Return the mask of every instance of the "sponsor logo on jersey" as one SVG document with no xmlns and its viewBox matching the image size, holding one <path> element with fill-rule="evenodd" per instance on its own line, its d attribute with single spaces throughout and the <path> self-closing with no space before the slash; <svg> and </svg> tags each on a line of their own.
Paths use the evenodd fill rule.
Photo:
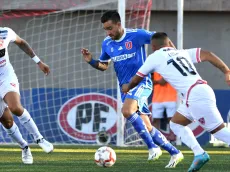
<svg viewBox="0 0 230 172">
<path fill-rule="evenodd" d="M 75 140 L 84 142 L 95 143 L 97 134 L 100 131 L 104 128 L 108 133 L 112 135 L 116 133 L 116 125 L 117 115 L 116 110 L 117 106 L 117 102 L 114 98 L 104 94 L 88 93 L 90 94 L 82 94 L 75 97 L 69 100 L 64 104 L 62 106 L 59 111 L 58 116 L 58 124 L 62 131 L 68 136 Z"/>
<path fill-rule="evenodd" d="M 134 57 L 135 57 L 136 53 L 135 51 L 134 53 L 126 54 L 121 55 L 112 57 L 110 58 L 115 62 L 116 62 L 128 59 Z"/>
<path fill-rule="evenodd" d="M 6 38 L 8 34 L 8 30 L 0 30 L 0 39 L 6 39 Z"/>
<path fill-rule="evenodd" d="M 129 42 L 125 42 L 125 46 L 127 50 L 133 49 L 132 48 L 132 41 L 127 41 Z"/>
</svg>

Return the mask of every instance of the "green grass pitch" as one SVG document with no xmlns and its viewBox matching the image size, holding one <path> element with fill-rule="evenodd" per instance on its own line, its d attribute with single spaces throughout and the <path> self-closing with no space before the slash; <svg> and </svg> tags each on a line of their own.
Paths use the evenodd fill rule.
<svg viewBox="0 0 230 172">
<path fill-rule="evenodd" d="M 21 151 L 18 147 L 14 146 L 0 146 L 0 171 L 3 172 L 172 172 L 170 171 L 184 172 L 188 169 L 193 159 L 193 153 L 184 147 L 180 147 L 184 155 L 185 159 L 174 169 L 166 169 L 164 168 L 167 164 L 170 158 L 169 154 L 164 151 L 163 150 L 163 154 L 158 161 L 150 163 L 147 162 L 147 158 L 148 154 L 147 150 L 143 147 L 139 148 L 133 147 L 128 147 L 122 148 L 116 147 L 112 147 L 115 151 L 117 156 L 117 160 L 114 166 L 109 168 L 105 168 L 99 167 L 94 163 L 94 154 L 96 150 L 100 146 L 55 146 L 54 152 L 50 154 L 45 154 L 41 149 L 36 146 L 32 146 L 31 149 L 33 155 L 34 161 L 34 165 L 24 165 L 21 161 Z M 227 148 L 208 148 L 204 149 L 210 154 L 211 160 L 199 171 L 206 172 L 230 172 L 230 150 Z"/>
</svg>

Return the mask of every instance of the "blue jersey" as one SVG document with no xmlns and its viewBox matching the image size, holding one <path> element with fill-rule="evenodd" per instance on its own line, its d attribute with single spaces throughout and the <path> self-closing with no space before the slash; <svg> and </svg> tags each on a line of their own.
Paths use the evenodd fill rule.
<svg viewBox="0 0 230 172">
<path fill-rule="evenodd" d="M 111 60 L 112 60 L 114 64 L 114 68 L 119 82 L 120 87 L 124 84 L 128 83 L 133 76 L 135 75 L 138 70 L 144 63 L 146 59 L 146 54 L 144 45 L 146 44 L 150 44 L 152 35 L 156 32 L 150 32 L 146 30 L 142 29 L 124 29 L 124 33 L 122 37 L 118 40 L 112 40 L 109 36 L 105 38 L 103 42 L 102 43 L 102 51 L 101 55 L 99 59 L 102 62 L 107 62 Z M 143 83 L 148 87 L 152 87 L 152 83 L 150 75 L 146 77 L 145 77 L 142 82 Z"/>
</svg>

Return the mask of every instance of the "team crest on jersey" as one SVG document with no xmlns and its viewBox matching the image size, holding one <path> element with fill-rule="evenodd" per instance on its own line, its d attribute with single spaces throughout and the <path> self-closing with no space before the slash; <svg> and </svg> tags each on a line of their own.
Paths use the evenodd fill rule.
<svg viewBox="0 0 230 172">
<path fill-rule="evenodd" d="M 200 118 L 198 121 L 203 125 L 205 124 L 205 119 L 204 118 Z"/>
<path fill-rule="evenodd" d="M 133 49 L 132 48 L 132 42 L 130 41 L 126 42 L 125 41 L 125 46 L 127 50 Z"/>
</svg>

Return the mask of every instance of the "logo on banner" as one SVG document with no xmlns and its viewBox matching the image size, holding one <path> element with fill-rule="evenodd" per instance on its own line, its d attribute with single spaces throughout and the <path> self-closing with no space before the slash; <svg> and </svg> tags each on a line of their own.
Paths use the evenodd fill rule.
<svg viewBox="0 0 230 172">
<path fill-rule="evenodd" d="M 125 46 L 127 50 L 133 49 L 132 48 L 132 42 L 130 41 L 126 42 L 125 41 Z"/>
<path fill-rule="evenodd" d="M 90 143 L 96 142 L 96 136 L 98 132 L 104 129 L 112 135 L 116 132 L 116 125 L 117 115 L 116 111 L 117 105 L 117 100 L 112 97 L 104 94 L 94 93 L 90 93 L 86 94 L 82 94 L 72 98 L 62 105 L 59 111 L 58 116 L 58 122 L 59 126 L 64 133 L 70 137 L 76 140 L 84 142 L 92 142 Z"/>
</svg>

